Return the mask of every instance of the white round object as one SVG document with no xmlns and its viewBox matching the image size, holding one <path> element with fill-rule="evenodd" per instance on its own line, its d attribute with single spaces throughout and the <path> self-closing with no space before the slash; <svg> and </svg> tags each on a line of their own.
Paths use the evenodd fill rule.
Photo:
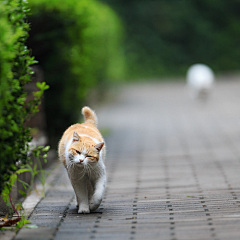
<svg viewBox="0 0 240 240">
<path fill-rule="evenodd" d="M 214 81 L 214 74 L 212 70 L 207 65 L 203 64 L 194 64 L 188 69 L 187 74 L 187 84 L 199 90 L 203 88 L 206 89 L 212 88 L 211 87 Z"/>
<path fill-rule="evenodd" d="M 186 79 L 187 77 L 187 84 L 189 91 L 189 93 L 192 98 L 199 98 L 206 99 L 210 93 L 210 91 L 214 82 L 214 74 L 213 72 L 207 65 L 203 64 L 194 64 L 188 69 Z"/>
</svg>

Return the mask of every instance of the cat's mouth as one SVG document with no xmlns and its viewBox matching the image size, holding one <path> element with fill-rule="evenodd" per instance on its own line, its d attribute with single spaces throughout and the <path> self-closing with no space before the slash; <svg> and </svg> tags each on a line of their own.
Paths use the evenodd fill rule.
<svg viewBox="0 0 240 240">
<path fill-rule="evenodd" d="M 78 160 L 76 163 L 79 165 L 83 165 L 84 164 L 84 160 L 82 159 Z"/>
</svg>

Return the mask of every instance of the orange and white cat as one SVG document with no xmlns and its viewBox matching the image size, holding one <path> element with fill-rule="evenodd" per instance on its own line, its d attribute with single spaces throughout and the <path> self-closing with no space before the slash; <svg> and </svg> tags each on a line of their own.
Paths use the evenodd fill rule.
<svg viewBox="0 0 240 240">
<path fill-rule="evenodd" d="M 86 122 L 80 124 L 78 123 L 71 126 L 65 131 L 59 143 L 58 153 L 60 160 L 64 165 L 67 171 L 70 180 L 76 195 L 78 213 L 88 213 L 97 209 L 99 206 L 102 200 L 106 183 L 106 172 L 104 163 L 105 153 L 105 145 L 104 140 L 97 127 L 97 116 L 89 107 L 85 107 L 81 110 Z"/>
</svg>

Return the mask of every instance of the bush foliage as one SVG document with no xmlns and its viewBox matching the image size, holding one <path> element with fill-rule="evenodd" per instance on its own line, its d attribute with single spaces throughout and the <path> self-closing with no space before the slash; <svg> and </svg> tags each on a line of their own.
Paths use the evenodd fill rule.
<svg viewBox="0 0 240 240">
<path fill-rule="evenodd" d="M 26 40 L 28 36 L 29 26 L 26 22 L 26 14 L 29 10 L 26 1 L 20 0 L 7 0 L 0 2 L 0 80 L 1 84 L 0 89 L 0 163 L 0 193 L 2 190 L 4 183 L 8 181 L 12 173 L 16 171 L 18 167 L 16 164 L 19 160 L 23 164 L 27 162 L 28 144 L 31 140 L 29 128 L 24 126 L 27 119 L 33 114 L 38 111 L 38 107 L 43 92 L 47 87 L 45 83 L 39 84 L 40 91 L 36 92 L 34 100 L 30 102 L 26 103 L 26 97 L 25 86 L 31 79 L 32 70 L 29 66 L 35 62 L 33 58 L 29 56 L 29 51 L 26 46 Z"/>
<path fill-rule="evenodd" d="M 50 86 L 50 90 L 45 94 L 46 107 L 47 127 L 51 143 L 56 143 L 62 133 L 69 125 L 74 123 L 79 120 L 81 107 L 86 103 L 88 95 L 91 89 L 103 89 L 113 80 L 121 79 L 124 67 L 123 52 L 121 47 L 122 35 L 122 29 L 120 21 L 113 11 L 105 5 L 97 1 L 91 0 L 30 0 L 30 6 L 32 10 L 32 14 L 29 18 L 31 25 L 30 37 L 27 45 L 32 49 L 34 55 L 38 60 L 44 71 L 45 80 Z"/>
</svg>

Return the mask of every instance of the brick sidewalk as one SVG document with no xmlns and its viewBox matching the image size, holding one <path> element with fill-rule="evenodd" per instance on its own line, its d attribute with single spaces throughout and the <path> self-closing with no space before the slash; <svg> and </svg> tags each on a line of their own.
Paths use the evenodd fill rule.
<svg viewBox="0 0 240 240">
<path fill-rule="evenodd" d="M 221 240 L 240 240 L 240 81 L 219 81 L 212 95 L 208 102 L 191 101 L 186 94 L 183 83 L 130 85 L 121 91 L 118 100 L 96 110 L 99 118 L 100 128 L 108 128 L 112 132 L 106 139 L 108 152 L 107 161 L 108 182 L 104 200 L 97 212 L 86 215 L 77 214 L 73 192 L 63 168 L 60 169 L 55 181 L 43 200 L 36 207 L 30 219 L 32 223 L 38 225 L 38 229 L 23 229 L 17 234 L 16 240 L 53 239 L 59 240 L 84 239 L 124 239 L 198 240 L 202 239 Z"/>
</svg>

